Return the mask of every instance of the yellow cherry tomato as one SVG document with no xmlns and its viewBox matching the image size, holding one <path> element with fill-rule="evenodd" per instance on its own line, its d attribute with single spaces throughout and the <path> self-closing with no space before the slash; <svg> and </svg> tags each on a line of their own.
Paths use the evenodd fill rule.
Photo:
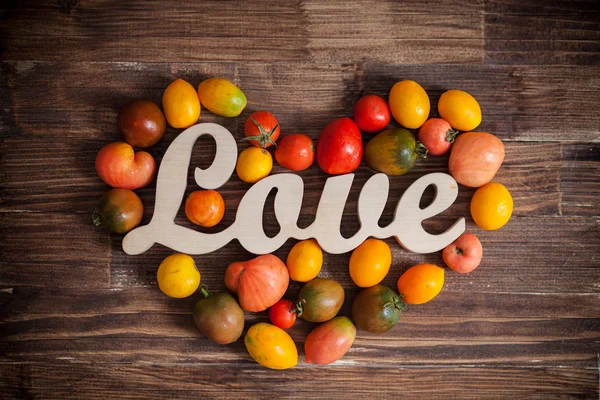
<svg viewBox="0 0 600 400">
<path fill-rule="evenodd" d="M 377 239 L 367 239 L 352 252 L 349 264 L 349 269 L 350 275 L 355 284 L 360 287 L 370 287 L 376 285 L 382 281 L 389 271 L 392 260 L 392 256 L 390 248 L 384 241 Z"/>
<path fill-rule="evenodd" d="M 295 281 L 302 282 L 307 282 L 315 278 L 320 271 L 323 263 L 323 253 L 321 248 L 315 239 L 310 239 L 308 240 L 300 241 L 293 247 L 288 255 L 286 263 L 289 271 L 290 278 Z"/>
<path fill-rule="evenodd" d="M 463 131 L 472 131 L 481 123 L 482 117 L 480 106 L 475 98 L 468 93 L 460 90 L 447 90 L 440 98 L 438 104 L 438 111 L 441 117 L 445 120 L 455 129 Z"/>
<path fill-rule="evenodd" d="M 424 89 L 416 82 L 409 80 L 397 82 L 392 88 L 389 95 L 389 102 L 390 110 L 395 120 L 401 125 L 407 128 L 416 129 L 422 126 L 429 116 L 430 108 L 430 101 L 428 96 Z"/>
<path fill-rule="evenodd" d="M 513 207 L 513 200 L 511 194 L 504 185 L 494 182 L 490 182 L 480 187 L 474 194 L 471 200 L 470 207 L 472 218 L 479 227 L 486 230 L 495 230 L 500 228 L 506 224 L 512 215 Z"/>
<path fill-rule="evenodd" d="M 403 296 L 403 301 L 408 304 L 422 304 L 431 300 L 437 296 L 443 288 L 444 282 L 444 269 L 438 266 L 431 264 L 418 264 L 408 269 L 399 279 L 397 283 L 398 290 Z"/>
<path fill-rule="evenodd" d="M 241 114 L 247 103 L 247 100 L 244 94 L 238 87 L 228 80 L 221 78 L 210 78 L 200 83 L 198 87 L 198 95 L 202 105 L 214 114 L 226 117 L 235 117 Z"/>
<path fill-rule="evenodd" d="M 246 348 L 252 358 L 257 362 L 265 367 L 278 370 L 287 369 L 295 366 L 298 361 L 298 354 L 296 345 L 290 336 L 282 329 L 270 324 L 261 322 L 254 325 L 249 329 L 245 336 L 244 341 Z"/>
<path fill-rule="evenodd" d="M 181 79 L 177 79 L 169 85 L 163 94 L 162 103 L 165 117 L 170 126 L 174 128 L 187 128 L 195 124 L 199 118 L 201 110 L 200 102 L 196 91 L 192 85 Z"/>
<path fill-rule="evenodd" d="M 248 183 L 254 183 L 269 175 L 272 169 L 273 162 L 271 154 L 267 150 L 257 147 L 252 146 L 241 152 L 238 158 L 236 168 L 236 173 L 241 180 Z"/>
<path fill-rule="evenodd" d="M 160 290 L 168 296 L 175 298 L 181 298 L 188 297 L 196 291 L 200 283 L 201 277 L 193 259 L 189 255 L 183 254 L 173 254 L 164 259 L 160 265 L 157 274 L 157 279 Z"/>
</svg>

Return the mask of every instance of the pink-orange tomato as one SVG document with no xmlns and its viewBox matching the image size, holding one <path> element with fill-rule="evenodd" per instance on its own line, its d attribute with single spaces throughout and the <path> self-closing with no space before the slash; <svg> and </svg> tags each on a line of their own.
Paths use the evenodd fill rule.
<svg viewBox="0 0 600 400">
<path fill-rule="evenodd" d="M 491 181 L 498 170 L 504 159 L 505 154 L 503 142 L 492 134 L 484 132 L 468 132 L 459 135 L 453 144 L 449 160 L 449 169 L 451 174 L 458 183 L 470 187 L 479 187 Z"/>
<path fill-rule="evenodd" d="M 306 338 L 305 345 L 306 362 L 316 364 L 329 364 L 341 358 L 350 348 L 355 340 L 356 332 L 356 328 L 349 318 L 344 316 L 338 316 L 315 327 Z"/>
<path fill-rule="evenodd" d="M 483 251 L 481 243 L 475 235 L 470 233 L 463 233 L 457 240 L 443 249 L 442 256 L 444 261 L 449 268 L 458 273 L 469 273 L 479 266 L 482 259 Z"/>
<path fill-rule="evenodd" d="M 153 157 L 148 153 L 143 151 L 135 152 L 130 144 L 123 142 L 114 142 L 103 147 L 97 155 L 95 164 L 98 175 L 104 182 L 113 187 L 134 190 L 146 186 L 153 180 L 156 170 L 156 164 Z"/>
<path fill-rule="evenodd" d="M 438 156 L 446 153 L 450 148 L 455 139 L 458 132 L 452 128 L 448 122 L 440 118 L 431 118 L 425 122 L 419 130 L 418 139 L 428 150 L 428 155 Z"/>
<path fill-rule="evenodd" d="M 256 312 L 264 311 L 279 301 L 283 296 L 288 288 L 289 280 L 289 274 L 286 265 L 277 257 L 270 254 L 266 254 L 244 262 L 235 262 L 229 265 L 225 273 L 225 283 L 228 289 L 238 295 L 239 302 L 241 306 L 245 311 Z"/>
</svg>

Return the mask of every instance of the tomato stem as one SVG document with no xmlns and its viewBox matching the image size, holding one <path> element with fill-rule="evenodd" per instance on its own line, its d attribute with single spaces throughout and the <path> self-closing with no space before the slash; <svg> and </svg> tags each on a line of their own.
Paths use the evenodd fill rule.
<svg viewBox="0 0 600 400">
<path fill-rule="evenodd" d="M 302 315 L 303 311 L 302 301 L 298 301 L 294 303 L 293 303 L 289 310 L 292 312 L 293 312 L 294 308 L 298 318 L 299 317 Z"/>
<path fill-rule="evenodd" d="M 242 139 L 242 141 L 251 141 L 256 140 L 261 148 L 266 148 L 266 144 L 267 142 L 276 147 L 278 146 L 271 137 L 278 128 L 280 124 L 276 124 L 274 128 L 273 128 L 268 132 L 266 132 L 262 125 L 257 122 L 254 118 L 250 117 L 250 118 L 257 127 L 259 131 L 259 135 L 253 136 L 249 136 Z"/>
<path fill-rule="evenodd" d="M 416 143 L 415 149 L 415 153 L 422 158 L 427 158 L 428 150 L 424 144 L 418 141 Z"/>
<path fill-rule="evenodd" d="M 210 291 L 209 291 L 207 286 L 202 284 L 201 286 L 200 284 L 200 289 L 202 294 L 204 298 L 205 299 L 209 298 L 211 295 Z"/>
<path fill-rule="evenodd" d="M 94 225 L 94 226 L 98 226 L 102 225 L 102 219 L 100 213 L 98 209 L 95 209 L 92 215 L 92 221 Z"/>
<path fill-rule="evenodd" d="M 464 253 L 462 249 L 458 247 L 456 247 L 455 250 L 456 254 L 461 255 L 465 254 Z"/>
<path fill-rule="evenodd" d="M 448 130 L 446 134 L 446 141 L 450 143 L 453 143 L 459 133 L 459 131 L 452 128 Z"/>
</svg>

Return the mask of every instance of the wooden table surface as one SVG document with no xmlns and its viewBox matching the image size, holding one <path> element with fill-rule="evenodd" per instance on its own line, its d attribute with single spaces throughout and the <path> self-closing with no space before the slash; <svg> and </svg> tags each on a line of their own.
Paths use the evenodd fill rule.
<svg viewBox="0 0 600 400">
<path fill-rule="evenodd" d="M 42 399 L 267 398 L 370 396 L 374 398 L 599 398 L 600 310 L 600 2 L 596 0 L 528 0 L 280 1 L 276 0 L 226 1 L 13 0 L 3 2 L 1 15 L 0 148 L 0 397 Z M 473 190 L 461 187 L 458 201 L 442 215 L 426 222 L 427 229 L 440 232 L 459 216 L 467 216 L 467 230 L 481 237 L 485 258 L 477 271 L 465 276 L 447 271 L 445 289 L 429 304 L 408 307 L 396 328 L 381 336 L 360 332 L 352 348 L 341 361 L 324 368 L 304 364 L 303 342 L 311 326 L 301 321 L 290 331 L 302 354 L 298 367 L 285 371 L 270 371 L 251 361 L 242 342 L 220 347 L 203 338 L 194 326 L 190 310 L 199 295 L 181 300 L 169 299 L 156 288 L 156 267 L 171 251 L 158 245 L 140 256 L 128 256 L 121 250 L 122 237 L 92 226 L 91 215 L 97 200 L 107 188 L 94 173 L 94 158 L 101 146 L 119 139 L 115 119 L 118 109 L 133 98 L 148 98 L 160 103 L 163 90 L 177 77 L 194 84 L 214 75 L 230 79 L 245 91 L 249 104 L 239 118 L 225 119 L 203 110 L 200 121 L 218 122 L 240 138 L 245 119 L 253 110 L 266 109 L 277 115 L 284 133 L 301 132 L 316 137 L 329 120 L 351 114 L 354 102 L 365 93 L 386 96 L 395 81 L 415 79 L 429 92 L 434 116 L 439 95 L 450 87 L 466 90 L 478 98 L 484 114 L 480 129 L 494 133 L 505 142 L 506 159 L 496 178 L 511 190 L 516 205 L 510 223 L 495 233 L 476 228 L 467 209 Z M 223 273 L 229 262 L 251 258 L 236 241 L 215 253 L 195 257 L 205 283 L 215 290 L 224 290 Z M 408 175 L 394 178 L 382 224 L 389 222 L 399 196 L 413 180 L 429 172 L 446 171 L 447 157 L 423 159 Z M 311 224 L 326 177 L 315 165 L 302 173 L 306 188 L 300 226 Z M 419 262 L 443 263 L 440 254 L 410 254 L 390 239 L 394 263 L 384 283 L 392 287 L 404 269 Z M 348 255 L 326 255 L 322 276 L 337 279 L 347 290 L 345 313 L 356 290 L 347 274 Z M 356 206 L 358 191 L 372 172 L 361 165 L 345 210 L 342 232 L 349 236 L 357 229 Z M 240 198 L 250 186 L 234 176 L 221 190 L 228 206 L 223 226 L 231 224 Z M 210 165 L 214 143 L 201 139 L 195 146 L 192 167 Z M 138 190 L 145 205 L 144 223 L 152 216 L 155 186 Z M 163 140 L 149 151 L 159 160 L 179 130 L 169 128 Z M 265 230 L 272 235 L 277 231 L 271 198 L 266 212 Z M 266 320 L 266 314 L 247 315 L 246 324 Z M 290 240 L 276 254 L 284 258 L 295 241 Z M 287 294 L 292 299 L 300 286 L 293 282 Z M 176 222 L 188 226 L 182 211 Z M 196 189 L 190 176 L 189 192 Z"/>
</svg>

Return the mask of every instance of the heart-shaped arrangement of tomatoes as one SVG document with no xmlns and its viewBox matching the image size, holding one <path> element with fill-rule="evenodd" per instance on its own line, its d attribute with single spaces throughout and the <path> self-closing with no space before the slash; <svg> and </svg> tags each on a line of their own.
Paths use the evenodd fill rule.
<svg viewBox="0 0 600 400">
<path fill-rule="evenodd" d="M 397 280 L 397 291 L 381 284 L 393 262 L 390 247 L 380 239 L 367 239 L 351 253 L 348 269 L 351 279 L 361 290 L 353 300 L 351 317 L 338 315 L 345 299 L 345 290 L 337 281 L 318 277 L 323 265 L 323 252 L 315 239 L 297 242 L 284 261 L 270 254 L 232 263 L 225 272 L 224 279 L 229 292 L 210 292 L 201 282 L 201 275 L 192 256 L 174 253 L 162 261 L 157 272 L 158 287 L 167 297 L 180 298 L 201 293 L 192 313 L 199 331 L 214 342 L 225 345 L 237 341 L 244 332 L 244 312 L 268 312 L 271 323 L 257 323 L 247 330 L 244 342 L 250 356 L 264 367 L 285 370 L 298 364 L 298 352 L 295 342 L 285 330 L 293 326 L 298 317 L 316 325 L 306 339 L 304 347 L 306 363 L 328 364 L 338 360 L 352 347 L 358 329 L 382 334 L 396 326 L 405 307 L 429 302 L 443 290 L 445 269 L 431 264 L 418 264 L 407 269 Z M 474 131 L 482 120 L 481 108 L 475 98 L 462 90 L 447 90 L 438 101 L 439 118 L 430 118 L 430 100 L 425 90 L 417 82 L 404 80 L 391 87 L 388 102 L 376 95 L 367 95 L 357 101 L 353 116 L 333 120 L 322 129 L 317 145 L 306 134 L 285 132 L 274 115 L 266 111 L 256 111 L 247 118 L 244 127 L 245 141 L 250 145 L 238 155 L 236 173 L 240 180 L 253 184 L 270 175 L 273 164 L 273 153 L 278 164 L 292 171 L 304 170 L 316 162 L 325 173 L 333 175 L 351 173 L 364 161 L 372 170 L 392 176 L 403 175 L 416 166 L 421 158 L 442 155 L 450 151 L 448 170 L 458 183 L 477 189 L 471 200 L 470 210 L 473 220 L 481 229 L 494 230 L 506 225 L 512 213 L 513 202 L 509 191 L 499 182 L 491 182 L 504 159 L 504 143 L 490 133 Z M 197 90 L 188 82 L 178 78 L 165 89 L 161 108 L 149 100 L 135 100 L 121 109 L 116 124 L 124 141 L 111 143 L 100 149 L 96 159 L 96 169 L 100 178 L 112 188 L 102 196 L 93 217 L 94 223 L 120 235 L 138 226 L 143 214 L 143 204 L 133 191 L 151 183 L 156 174 L 156 163 L 149 153 L 133 149 L 151 147 L 163 137 L 167 123 L 174 128 L 187 128 L 197 123 L 203 107 L 220 116 L 233 117 L 240 115 L 247 103 L 244 93 L 230 81 L 213 77 L 200 83 Z M 218 226 L 225 212 L 225 203 L 220 193 L 213 189 L 192 192 L 185 202 L 185 214 L 192 223 L 205 227 Z M 456 273 L 469 273 L 479 266 L 483 253 L 481 242 L 473 233 L 465 233 L 441 252 L 445 264 Z M 304 283 L 296 299 L 284 299 L 290 280 Z M 363 132 L 372 136 L 363 148 Z M 389 127 L 392 116 L 400 126 Z"/>
</svg>

